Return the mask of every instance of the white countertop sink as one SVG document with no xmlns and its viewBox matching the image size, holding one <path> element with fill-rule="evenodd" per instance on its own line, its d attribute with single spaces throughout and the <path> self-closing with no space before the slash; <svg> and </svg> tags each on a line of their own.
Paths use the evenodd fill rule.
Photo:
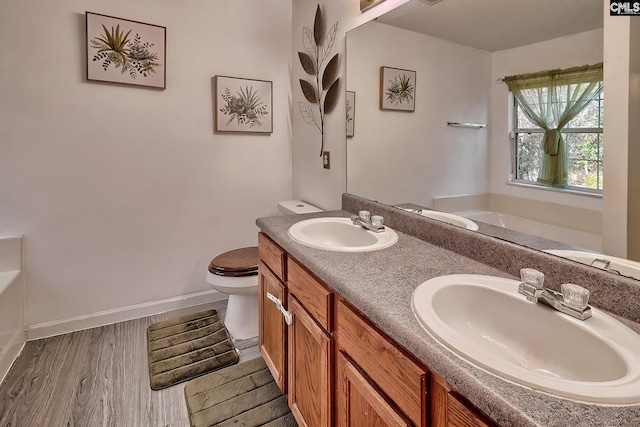
<svg viewBox="0 0 640 427">
<path fill-rule="evenodd" d="M 568 259 L 610 271 L 616 272 L 622 275 L 631 277 L 636 279 L 640 279 L 640 262 L 625 259 L 597 253 L 572 250 L 562 250 L 550 249 L 543 251 L 551 254 L 563 257 Z"/>
<path fill-rule="evenodd" d="M 352 223 L 351 219 L 340 217 L 321 217 L 301 221 L 289 227 L 288 234 L 295 242 L 314 248 L 340 252 L 363 252 L 379 250 L 390 247 L 398 241 L 397 233 L 387 226 L 383 232 L 373 232 Z"/>
<path fill-rule="evenodd" d="M 464 217 L 457 215 L 449 213 L 433 210 L 424 209 L 418 212 L 414 209 L 405 208 L 401 208 L 401 209 L 421 215 L 426 217 L 444 222 L 474 231 L 478 230 L 479 226 L 474 222 Z"/>
<path fill-rule="evenodd" d="M 518 291 L 518 281 L 490 276 L 476 275 L 447 275 L 428 280 L 417 287 L 412 298 L 412 309 L 421 326 L 436 340 L 454 353 L 481 368 L 507 380 L 553 395 L 583 402 L 612 405 L 640 404 L 640 336 L 618 321 L 601 311 L 592 307 L 592 317 L 584 321 L 579 320 L 541 304 L 527 301 Z"/>
</svg>

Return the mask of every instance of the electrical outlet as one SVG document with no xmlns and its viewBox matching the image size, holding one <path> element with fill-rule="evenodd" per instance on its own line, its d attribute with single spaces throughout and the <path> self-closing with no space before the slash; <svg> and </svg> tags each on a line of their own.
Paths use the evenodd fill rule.
<svg viewBox="0 0 640 427">
<path fill-rule="evenodd" d="M 330 169 L 330 152 L 328 151 L 323 151 L 322 156 L 323 165 L 325 169 Z"/>
</svg>

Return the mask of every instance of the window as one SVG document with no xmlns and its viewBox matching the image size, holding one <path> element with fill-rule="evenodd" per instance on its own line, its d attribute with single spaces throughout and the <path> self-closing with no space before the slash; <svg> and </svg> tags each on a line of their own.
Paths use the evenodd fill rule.
<svg viewBox="0 0 640 427">
<path fill-rule="evenodd" d="M 601 193 L 603 188 L 603 106 L 604 94 L 602 90 L 598 96 L 591 100 L 584 110 L 568 122 L 560 132 L 564 141 L 567 155 L 567 188 L 573 190 Z M 542 160 L 542 150 L 541 146 L 544 134 L 544 130 L 530 121 L 517 99 L 514 97 L 513 109 L 514 145 L 514 177 L 511 181 L 525 183 L 536 183 Z M 538 89 L 525 89 L 525 91 L 534 91 Z"/>
</svg>

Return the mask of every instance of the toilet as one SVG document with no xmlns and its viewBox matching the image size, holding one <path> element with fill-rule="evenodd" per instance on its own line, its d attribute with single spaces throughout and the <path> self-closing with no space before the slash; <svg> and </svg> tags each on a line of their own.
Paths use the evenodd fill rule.
<svg viewBox="0 0 640 427">
<path fill-rule="evenodd" d="M 259 258 L 257 246 L 252 246 L 231 250 L 214 257 L 209 265 L 206 278 L 207 282 L 218 292 L 228 295 L 228 300 L 224 323 L 233 340 L 244 340 L 258 336 L 258 270 Z M 322 212 L 319 208 L 305 202 L 297 200 L 278 202 L 278 210 L 286 215 Z"/>
</svg>

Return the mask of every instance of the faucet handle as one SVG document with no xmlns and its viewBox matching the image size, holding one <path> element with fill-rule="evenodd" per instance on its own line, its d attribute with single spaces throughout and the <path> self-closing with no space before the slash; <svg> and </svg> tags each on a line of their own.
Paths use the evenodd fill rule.
<svg viewBox="0 0 640 427">
<path fill-rule="evenodd" d="M 578 285 L 569 283 L 561 284 L 561 290 L 563 298 L 564 303 L 569 306 L 576 309 L 581 310 L 585 309 L 587 307 L 590 295 L 589 290 Z"/>
<path fill-rule="evenodd" d="M 520 273 L 522 282 L 532 286 L 536 289 L 543 289 L 544 279 L 544 273 L 534 269 L 530 268 L 521 268 Z"/>
<path fill-rule="evenodd" d="M 373 215 L 371 218 L 372 224 L 374 227 L 379 228 L 383 227 L 384 219 L 382 216 L 378 215 Z"/>
<path fill-rule="evenodd" d="M 369 211 L 365 210 L 362 210 L 358 212 L 359 217 L 364 220 L 369 221 L 370 221 L 371 217 L 371 213 Z"/>
</svg>

